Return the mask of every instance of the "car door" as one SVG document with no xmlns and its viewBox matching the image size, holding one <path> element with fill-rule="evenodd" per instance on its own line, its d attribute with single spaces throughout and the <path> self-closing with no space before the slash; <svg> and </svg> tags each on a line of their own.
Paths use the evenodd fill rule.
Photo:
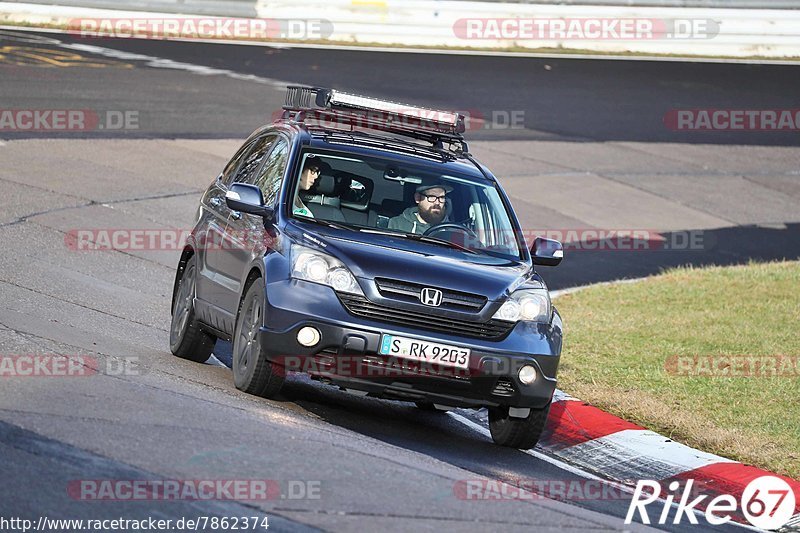
<svg viewBox="0 0 800 533">
<path fill-rule="evenodd" d="M 220 270 L 220 259 L 219 250 L 223 241 L 230 211 L 225 202 L 227 187 L 235 178 L 245 160 L 252 150 L 257 141 L 251 140 L 242 146 L 207 190 L 200 202 L 201 210 L 201 221 L 196 232 L 198 277 L 197 282 L 197 298 L 203 302 L 219 308 L 224 300 L 225 290 L 221 284 L 218 274 Z M 213 326 L 218 327 L 215 319 Z"/>
<path fill-rule="evenodd" d="M 238 307 L 242 279 L 245 270 L 251 262 L 244 257 L 252 258 L 253 248 L 252 239 L 263 233 L 264 227 L 262 217 L 246 214 L 236 211 L 230 211 L 228 216 L 223 244 L 218 253 L 219 269 L 218 276 L 224 289 L 222 308 L 235 318 L 235 313 Z M 275 133 L 262 136 L 256 142 L 252 150 L 237 173 L 234 182 L 255 184 L 265 163 L 269 158 L 270 150 L 278 137 Z"/>
</svg>

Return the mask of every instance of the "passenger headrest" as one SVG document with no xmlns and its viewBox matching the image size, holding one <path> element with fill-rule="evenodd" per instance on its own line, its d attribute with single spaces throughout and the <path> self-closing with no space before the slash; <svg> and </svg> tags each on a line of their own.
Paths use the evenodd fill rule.
<svg viewBox="0 0 800 533">
<path fill-rule="evenodd" d="M 335 178 L 331 175 L 325 174 L 320 176 L 313 187 L 310 192 L 319 195 L 332 196 L 337 194 L 341 191 L 337 191 L 337 184 Z"/>
</svg>

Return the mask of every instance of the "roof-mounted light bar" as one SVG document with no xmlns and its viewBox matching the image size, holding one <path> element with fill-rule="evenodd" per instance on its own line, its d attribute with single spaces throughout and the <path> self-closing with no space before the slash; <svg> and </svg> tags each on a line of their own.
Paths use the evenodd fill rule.
<svg viewBox="0 0 800 533">
<path fill-rule="evenodd" d="M 313 108 L 325 108 L 325 103 L 318 103 L 318 96 L 320 91 L 325 91 L 326 89 L 302 86 L 295 86 L 289 85 L 287 89 L 285 100 L 284 109 L 290 109 L 299 110 Z"/>
<path fill-rule="evenodd" d="M 408 129 L 418 129 L 434 133 L 456 135 L 465 132 L 464 116 L 456 112 L 437 110 L 362 96 L 326 88 L 296 86 L 288 86 L 284 108 L 294 110 L 329 110 L 343 112 L 355 112 L 366 120 L 364 126 L 369 127 L 371 118 L 387 127 L 395 126 Z"/>
</svg>

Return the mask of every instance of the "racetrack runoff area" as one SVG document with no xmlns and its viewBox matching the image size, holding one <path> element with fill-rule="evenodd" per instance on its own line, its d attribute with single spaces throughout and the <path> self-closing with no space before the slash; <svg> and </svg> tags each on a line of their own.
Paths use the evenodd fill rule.
<svg viewBox="0 0 800 533">
<path fill-rule="evenodd" d="M 0 348 L 4 354 L 86 355 L 117 371 L 79 378 L 5 380 L 0 393 L 1 431 L 9 479 L 51 479 L 48 487 L 27 483 L 3 504 L 35 513 L 110 515 L 120 509 L 140 518 L 143 506 L 78 501 L 63 490 L 71 480 L 261 478 L 321 484 L 322 498 L 261 502 L 245 508 L 285 517 L 295 529 L 304 524 L 340 530 L 489 527 L 523 530 L 620 530 L 627 506 L 626 501 L 534 502 L 474 502 L 458 500 L 452 489 L 461 481 L 478 477 L 516 483 L 519 479 L 580 480 L 580 475 L 538 457 L 493 446 L 484 435 L 459 421 L 421 413 L 413 406 L 358 397 L 299 379 L 288 385 L 284 400 L 270 403 L 236 392 L 228 369 L 178 360 L 167 351 L 169 302 L 178 250 L 155 249 L 135 242 L 118 251 L 77 250 L 68 236 L 73 229 L 184 231 L 193 221 L 198 198 L 257 122 L 265 122 L 284 95 L 277 82 L 265 83 L 268 76 L 324 83 L 431 105 L 459 97 L 461 106 L 509 112 L 528 104 L 532 124 L 522 131 L 474 131 L 471 150 L 500 176 L 526 229 L 576 232 L 587 241 L 567 249 L 564 265 L 542 271 L 552 289 L 654 273 L 664 265 L 744 262 L 751 258 L 798 257 L 798 151 L 790 131 L 771 147 L 753 132 L 749 142 L 729 142 L 735 132 L 717 132 L 705 143 L 650 138 L 666 132 L 660 118 L 691 96 L 707 100 L 723 85 L 740 87 L 729 107 L 775 107 L 760 99 L 777 78 L 762 70 L 748 93 L 749 68 L 736 84 L 721 75 L 712 80 L 701 75 L 714 67 L 632 66 L 630 76 L 615 66 L 534 62 L 519 70 L 521 90 L 496 87 L 487 76 L 471 78 L 471 92 L 454 90 L 465 83 L 449 60 L 306 52 L 203 47 L 193 43 L 169 58 L 195 67 L 170 68 L 152 58 L 172 52 L 167 43 L 115 43 L 135 56 L 112 57 L 58 48 L 45 57 L 69 66 L 7 66 L 1 82 L 13 109 L 87 109 L 138 113 L 137 127 L 113 132 L 51 132 L 29 140 L 8 134 L 0 147 L 0 178 L 5 193 L 0 200 L 0 242 L 7 251 L 0 260 Z M 620 107 L 613 92 L 622 90 L 631 110 L 617 116 L 623 133 L 612 135 L 596 101 L 577 108 L 596 87 L 591 81 L 610 71 L 621 83 L 598 97 Z M 614 249 L 623 241 L 599 233 L 610 229 L 666 234 L 669 240 L 645 239 L 649 249 Z M 410 65 L 427 61 L 440 66 L 443 89 L 425 86 Z M 553 123 L 541 98 L 565 101 Z M 167 504 L 151 504 L 171 516 L 200 510 Z M 636 116 L 649 105 L 658 125 L 648 130 Z M 496 61 L 500 79 L 517 69 L 505 60 Z M 655 78 L 665 103 L 654 102 L 648 91 Z M 392 64 L 377 77 L 376 62 Z M 636 78 L 645 70 L 647 83 L 636 87 Z M 47 48 L 42 42 L 12 45 Z"/>
<path fill-rule="evenodd" d="M 5 165 L 0 174 L 6 191 L 0 223 L 0 244 L 12 252 L 4 255 L 0 280 L 5 303 L 0 313 L 0 352 L 86 354 L 100 361 L 136 359 L 137 374 L 45 381 L 32 379 L 5 389 L 0 398 L 3 420 L 80 449 L 96 450 L 113 459 L 172 478 L 230 475 L 248 477 L 225 457 L 231 454 L 240 462 L 253 446 L 237 438 L 228 445 L 229 422 L 208 424 L 218 410 L 243 409 L 291 440 L 308 415 L 315 419 L 313 431 L 333 431 L 340 444 L 349 441 L 345 432 L 355 430 L 399 446 L 430 453 L 437 441 L 452 443 L 432 457 L 464 467 L 469 471 L 449 474 L 430 486 L 454 499 L 452 488 L 481 472 L 450 446 L 477 446 L 482 437 L 470 428 L 485 424 L 474 412 L 459 412 L 471 422 L 461 430 L 418 419 L 404 404 L 357 399 L 337 390 L 299 380 L 288 385 L 288 403 L 266 404 L 234 392 L 227 369 L 177 360 L 167 352 L 169 301 L 178 249 L 159 250 L 131 241 L 119 251 L 76 250 L 67 236 L 75 229 L 147 230 L 189 229 L 199 194 L 240 145 L 240 139 L 210 140 L 31 139 L 5 141 L 0 148 Z M 474 141 L 472 150 L 503 178 L 524 226 L 550 229 L 646 227 L 649 231 L 733 227 L 731 217 L 743 225 L 776 216 L 771 208 L 760 213 L 744 199 L 767 195 L 790 216 L 791 202 L 800 199 L 800 190 L 784 186 L 781 192 L 759 185 L 758 180 L 792 185 L 791 170 L 795 147 L 654 146 L 643 143 L 569 143 L 553 141 L 526 143 L 524 157 L 518 141 Z M 567 252 L 568 275 L 559 283 L 556 269 L 542 271 L 554 289 L 581 282 L 580 276 L 610 275 L 615 269 L 678 253 L 665 250 L 605 250 L 605 260 L 596 264 L 598 249 Z M 304 501 L 277 507 L 284 518 L 351 531 L 371 525 L 398 529 L 397 518 L 348 514 L 331 518 L 326 509 L 350 509 L 352 498 L 326 493 L 322 501 Z M 348 477 L 308 471 L 303 459 L 275 442 L 267 458 L 283 457 L 291 467 L 258 466 L 261 475 L 320 481 L 327 491 L 361 494 Z M 681 187 L 669 182 L 720 188 L 737 184 L 741 191 L 696 207 L 678 197 L 656 194 L 658 185 L 680 194 Z M 173 418 L 174 395 L 190 395 L 178 405 L 191 417 L 180 430 L 201 439 L 198 450 L 188 455 L 175 442 L 175 427 L 159 421 Z M 682 453 L 672 457 L 674 473 L 714 461 L 646 431 L 648 446 L 671 446 Z M 481 508 L 477 505 L 522 505 L 519 499 L 507 502 L 458 501 L 460 512 L 494 523 L 503 507 Z M 552 472 L 524 467 L 505 457 L 510 472 L 499 477 L 513 486 L 517 479 L 557 479 Z M 383 435 L 386 417 L 413 417 L 401 425 L 405 437 Z M 555 454 L 579 463 L 585 445 L 564 450 L 564 442 L 554 442 Z M 384 502 L 364 493 L 360 506 L 378 514 Z M 208 389 L 221 405 L 198 412 L 191 402 L 209 402 Z M 137 479 L 144 474 L 114 473 L 90 479 Z M 581 402 L 567 402 L 568 419 L 595 425 L 573 414 Z M 719 162 L 697 176 L 697 160 Z M 513 524 L 530 524 L 530 511 L 520 511 Z M 768 224 L 769 231 L 788 232 L 791 225 Z M 58 400 L 77 395 L 88 399 L 77 404 Z M 362 480 L 366 492 L 386 485 Z M 745 179 L 738 174 L 749 165 L 755 179 Z M 583 433 L 586 427 L 565 425 L 563 431 Z M 413 519 L 424 524 L 432 515 L 428 511 Z M 55 508 L 73 508 L 82 502 L 69 501 Z M 626 183 L 635 179 L 656 191 Z M 548 186 L 531 193 L 531 182 Z M 246 434 L 246 417 L 236 422 Z M 487 442 L 489 454 L 503 453 Z M 669 173 L 658 174 L 657 160 Z M 736 210 L 722 200 L 741 203 Z M 173 452 L 159 451 L 168 442 Z M 625 451 L 627 444 L 621 441 L 614 445 Z M 625 508 L 626 500 L 618 498 L 614 502 Z M 418 432 L 434 432 L 424 440 Z M 712 253 L 691 249 L 682 253 Z M 431 484 L 414 475 L 415 482 Z"/>
</svg>

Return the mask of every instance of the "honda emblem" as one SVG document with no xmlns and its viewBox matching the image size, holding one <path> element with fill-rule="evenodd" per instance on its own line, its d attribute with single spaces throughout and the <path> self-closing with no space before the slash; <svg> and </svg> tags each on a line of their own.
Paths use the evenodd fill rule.
<svg viewBox="0 0 800 533">
<path fill-rule="evenodd" d="M 422 304 L 429 306 L 437 307 L 441 305 L 443 299 L 443 295 L 442 291 L 434 288 L 423 288 L 420 293 L 420 300 Z"/>
</svg>

